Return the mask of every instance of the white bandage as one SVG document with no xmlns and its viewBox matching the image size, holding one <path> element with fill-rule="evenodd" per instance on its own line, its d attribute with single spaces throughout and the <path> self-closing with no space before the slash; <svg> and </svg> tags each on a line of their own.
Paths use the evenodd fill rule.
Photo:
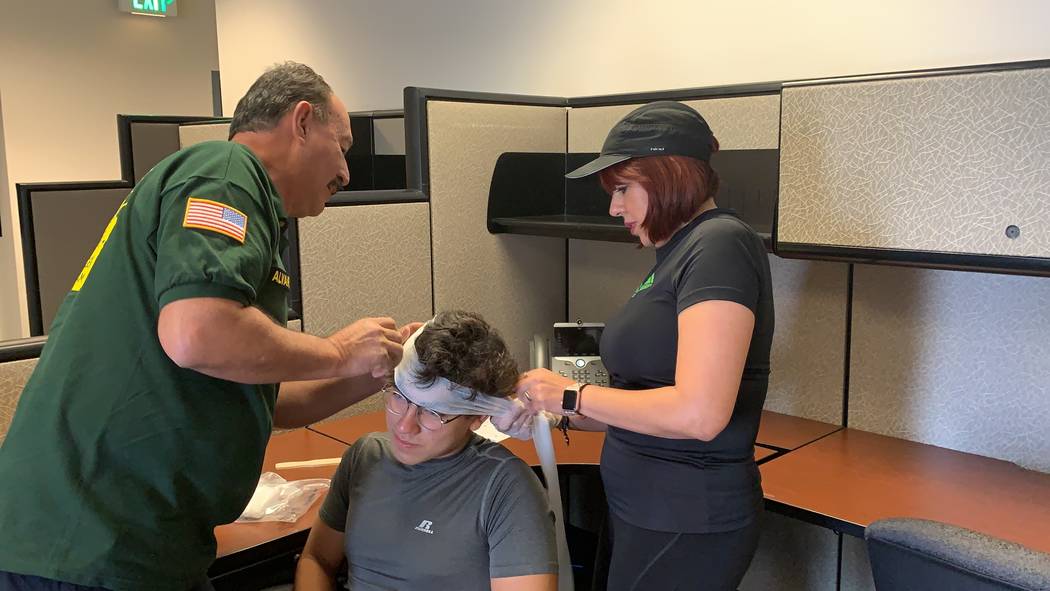
<svg viewBox="0 0 1050 591">
<path fill-rule="evenodd" d="M 394 382 L 400 392 L 413 403 L 441 414 L 452 415 L 471 415 L 490 416 L 493 424 L 500 431 L 512 437 L 524 440 L 530 439 L 532 434 L 532 418 L 520 400 L 493 396 L 487 393 L 477 392 L 443 378 L 438 378 L 429 386 L 420 385 L 417 380 L 418 371 L 421 367 L 415 347 L 416 337 L 428 326 L 428 322 L 408 338 L 404 344 L 402 360 L 394 370 Z"/>
</svg>

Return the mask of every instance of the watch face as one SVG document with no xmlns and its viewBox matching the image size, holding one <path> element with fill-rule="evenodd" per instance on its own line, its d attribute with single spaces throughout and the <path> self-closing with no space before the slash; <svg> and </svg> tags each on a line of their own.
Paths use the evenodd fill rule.
<svg viewBox="0 0 1050 591">
<path fill-rule="evenodd" d="M 576 410 L 577 407 L 578 391 L 573 389 L 566 389 L 563 394 L 562 409 L 565 410 Z"/>
</svg>

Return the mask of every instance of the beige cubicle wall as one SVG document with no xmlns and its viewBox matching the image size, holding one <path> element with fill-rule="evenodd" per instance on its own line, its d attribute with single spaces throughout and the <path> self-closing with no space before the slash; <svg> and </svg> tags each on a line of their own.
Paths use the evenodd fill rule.
<svg viewBox="0 0 1050 591">
<path fill-rule="evenodd" d="M 978 273 L 857 265 L 855 275 L 849 411 L 850 427 L 1015 462 L 1028 468 L 1050 473 L 1050 316 L 1050 279 Z"/>
<path fill-rule="evenodd" d="M 489 185 L 496 160 L 502 152 L 564 152 L 566 147 L 566 108 L 430 100 L 427 105 L 431 220 L 433 236 L 434 289 L 436 310 L 459 308 L 478 312 L 500 330 L 522 368 L 529 365 L 529 343 L 533 334 L 565 318 L 566 296 L 565 240 L 508 234 L 492 235 L 485 230 Z"/>
<path fill-rule="evenodd" d="M 330 334 L 363 317 L 391 316 L 399 324 L 430 319 L 433 313 L 432 305 L 429 204 L 423 202 L 403 204 L 330 206 L 320 216 L 299 220 L 299 233 L 303 318 L 302 327 L 305 332 L 322 336 Z M 353 406 L 332 418 L 339 418 L 381 408 L 377 396 L 364 403 Z"/>
<path fill-rule="evenodd" d="M 0 447 L 2 445 L 14 414 L 15 409 L 22 390 L 34 368 L 37 362 L 36 358 L 30 359 L 0 363 Z"/>
<path fill-rule="evenodd" d="M 1050 69 L 1018 70 L 826 84 L 785 88 L 783 94 L 782 142 L 778 240 L 787 243 L 915 251 L 1035 257 L 1050 257 L 1050 84 Z M 1017 238 L 1008 238 L 1006 229 L 1015 224 L 1021 231 Z"/>
<path fill-rule="evenodd" d="M 178 132 L 179 148 L 185 148 L 206 141 L 224 141 L 228 139 L 230 125 L 228 121 L 219 123 L 199 124 L 179 125 Z"/>
<path fill-rule="evenodd" d="M 702 114 L 719 142 L 721 150 L 755 149 L 774 149 L 778 148 L 780 97 L 776 94 L 765 95 L 716 98 L 682 101 Z M 573 108 L 569 110 L 568 152 L 598 152 L 610 128 L 622 117 L 643 103 L 625 105 Z"/>
<path fill-rule="evenodd" d="M 617 312 L 646 277 L 655 263 L 654 249 L 643 249 L 634 244 L 570 239 L 568 245 L 569 281 L 568 285 L 569 317 L 570 321 L 604 322 Z"/>
</svg>

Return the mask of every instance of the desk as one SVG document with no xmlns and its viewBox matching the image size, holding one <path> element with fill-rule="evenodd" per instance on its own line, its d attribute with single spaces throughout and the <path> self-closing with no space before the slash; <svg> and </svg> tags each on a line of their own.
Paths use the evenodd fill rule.
<svg viewBox="0 0 1050 591">
<path fill-rule="evenodd" d="M 218 544 L 217 559 L 210 570 L 213 575 L 238 569 L 273 555 L 288 551 L 297 551 L 304 544 L 310 528 L 314 522 L 321 503 L 317 500 L 306 515 L 294 523 L 272 522 L 250 523 L 234 523 L 216 527 L 215 532 Z M 305 429 L 300 429 L 273 435 L 267 447 L 262 471 L 275 471 L 275 464 L 279 462 L 341 457 L 347 446 L 340 442 Z M 278 472 L 283 477 L 290 480 L 313 478 L 330 478 L 335 470 L 334 466 L 320 468 L 296 469 Z"/>
<path fill-rule="evenodd" d="M 1050 552 L 1050 475 L 1023 469 L 1013 463 L 852 429 L 844 429 L 813 443 L 764 463 L 761 467 L 765 497 L 772 509 L 855 536 L 862 536 L 865 526 L 878 519 L 888 517 L 916 517 L 949 523 L 1022 544 L 1039 551 Z"/>
<path fill-rule="evenodd" d="M 595 465 L 599 463 L 604 433 L 594 432 L 570 431 L 570 445 L 566 446 L 559 431 L 552 432 L 556 459 L 559 464 L 588 465 Z M 311 425 L 308 429 L 349 445 L 365 434 L 372 432 L 386 432 L 385 411 L 376 411 L 333 421 Z M 532 442 L 508 438 L 501 443 L 531 466 L 539 466 L 540 462 Z"/>
<path fill-rule="evenodd" d="M 756 462 L 760 464 L 770 459 L 780 451 L 775 449 L 756 444 L 754 457 Z"/>
<path fill-rule="evenodd" d="M 566 446 L 560 432 L 554 431 L 552 435 L 557 463 L 563 465 L 599 465 L 604 439 L 604 432 L 570 431 L 570 444 Z M 366 433 L 386 430 L 384 410 L 313 425 L 309 429 L 349 445 Z M 772 413 L 775 426 L 772 430 L 775 441 L 795 443 L 825 431 L 828 427 L 841 428 L 833 425 Z M 500 443 L 531 466 L 539 466 L 540 462 L 532 442 L 508 438 Z M 777 446 L 767 446 L 757 445 L 755 449 L 755 458 L 759 463 L 778 453 Z M 794 421 L 801 421 L 800 433 L 792 435 L 791 430 Z"/>
<path fill-rule="evenodd" d="M 764 446 L 782 450 L 793 450 L 817 440 L 841 429 L 839 425 L 787 415 L 767 410 L 763 410 L 756 442 Z"/>
</svg>

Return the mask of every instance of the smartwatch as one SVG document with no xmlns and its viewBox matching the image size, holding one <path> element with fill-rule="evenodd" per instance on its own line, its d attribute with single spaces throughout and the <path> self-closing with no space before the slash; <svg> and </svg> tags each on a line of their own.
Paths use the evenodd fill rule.
<svg viewBox="0 0 1050 591">
<path fill-rule="evenodd" d="M 565 388 L 563 392 L 562 407 L 564 415 L 570 416 L 579 414 L 581 400 L 580 391 L 588 384 L 581 384 L 577 382 Z"/>
</svg>

